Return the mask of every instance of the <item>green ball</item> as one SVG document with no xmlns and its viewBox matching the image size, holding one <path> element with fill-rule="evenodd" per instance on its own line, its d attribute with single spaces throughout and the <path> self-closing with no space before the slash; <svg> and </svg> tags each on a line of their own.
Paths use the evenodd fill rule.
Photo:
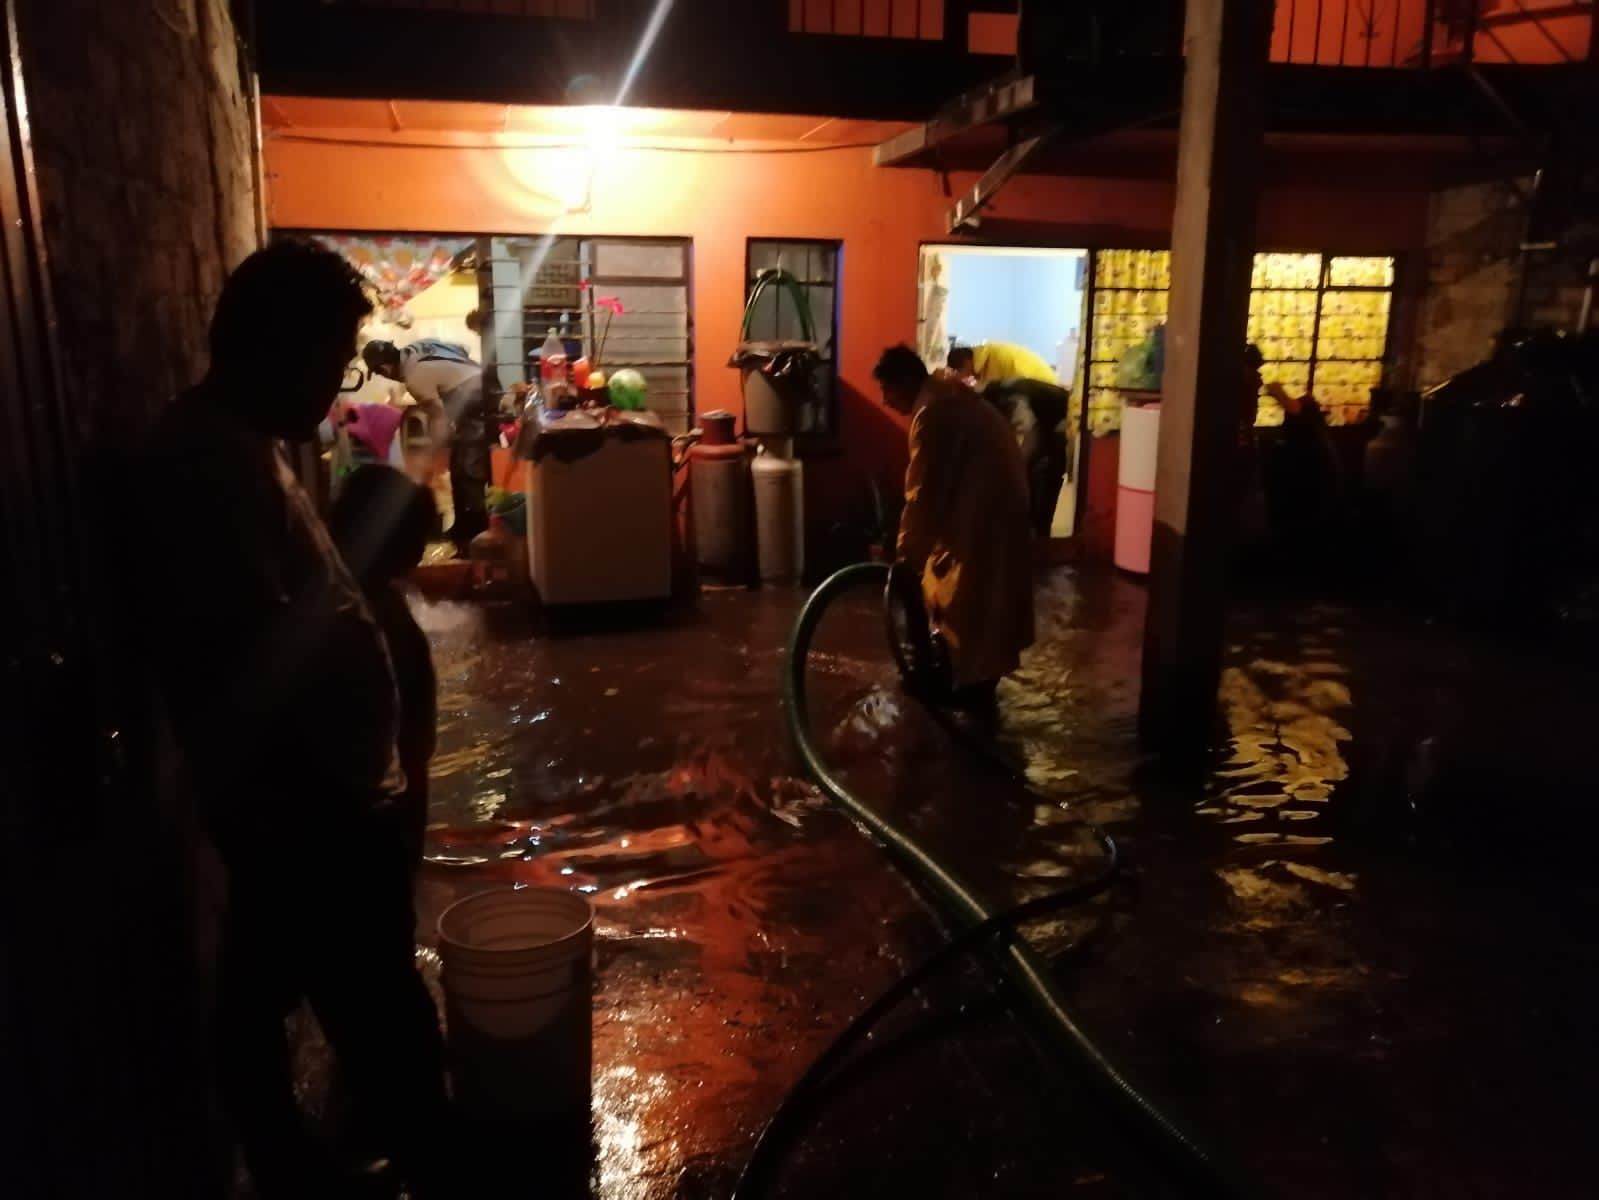
<svg viewBox="0 0 1599 1200">
<path fill-rule="evenodd" d="M 646 381 L 640 372 L 631 368 L 624 368 L 613 373 L 610 377 L 607 385 L 611 405 L 618 409 L 632 411 L 641 411 L 645 409 Z"/>
</svg>

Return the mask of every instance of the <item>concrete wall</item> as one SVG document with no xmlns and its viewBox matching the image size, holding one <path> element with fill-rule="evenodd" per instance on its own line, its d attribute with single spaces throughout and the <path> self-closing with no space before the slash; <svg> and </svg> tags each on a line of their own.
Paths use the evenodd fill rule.
<svg viewBox="0 0 1599 1200">
<path fill-rule="evenodd" d="M 41 526 L 74 531 L 51 555 L 69 562 L 46 601 L 70 635 L 57 642 L 69 681 L 25 700 L 35 706 L 53 700 L 48 722 L 12 769 L 1 814 L 14 838 L 0 866 L 12 890 L 30 899 L 20 923 L 0 920 L 8 995 L 21 1052 L 0 1062 L 0 1193 L 9 1197 L 207 1197 L 224 1195 L 231 1167 L 212 1123 L 203 997 L 202 906 L 195 823 L 177 800 L 154 693 L 140 663 L 148 634 L 137 625 L 129 579 L 140 541 L 128 518 L 125 449 L 168 399 L 203 371 L 206 320 L 225 271 L 255 243 L 258 212 L 251 110 L 227 0 L 115 3 L 108 0 L 14 0 L 20 73 L 39 199 L 41 241 L 57 334 L 65 429 L 59 438 L 29 446 L 42 479 L 24 501 L 55 519 Z M 7 628 L 12 653 L 43 655 L 50 631 Z M 40 393 L 26 400 L 46 413 L 54 400 Z M 57 456 L 72 469 L 51 474 Z"/>
</svg>

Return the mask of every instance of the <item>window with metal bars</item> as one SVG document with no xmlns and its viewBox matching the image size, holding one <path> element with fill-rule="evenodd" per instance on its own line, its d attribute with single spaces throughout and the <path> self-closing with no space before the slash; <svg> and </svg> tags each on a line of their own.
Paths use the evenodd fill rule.
<svg viewBox="0 0 1599 1200">
<path fill-rule="evenodd" d="M 1369 407 L 1371 390 L 1381 384 L 1391 318 L 1395 268 L 1393 257 L 1267 252 L 1254 257 L 1248 336 L 1263 352 L 1263 380 L 1283 384 L 1291 394 L 1313 394 L 1332 425 L 1362 420 Z M 1121 399 L 1115 385 L 1120 358 L 1166 319 L 1170 274 L 1169 251 L 1107 249 L 1096 252 L 1088 376 L 1088 417 L 1095 434 L 1119 428 Z M 1274 400 L 1262 398 L 1256 423 L 1265 426 L 1282 423 L 1282 412 Z"/>
<path fill-rule="evenodd" d="M 785 270 L 795 279 L 808 304 L 817 349 L 821 358 L 813 390 L 817 402 L 812 410 L 801 415 L 799 427 L 803 432 L 828 435 L 834 431 L 838 374 L 835 348 L 839 319 L 839 271 L 843 244 L 835 240 L 785 240 L 752 238 L 746 241 L 746 295 L 750 295 L 761 272 L 774 269 Z M 803 323 L 791 297 L 784 289 L 768 287 L 762 295 L 752 316 L 751 335 L 755 340 L 798 340 L 804 337 Z"/>
<path fill-rule="evenodd" d="M 673 432 L 683 432 L 693 425 L 691 282 L 691 244 L 690 239 L 552 236 L 537 237 L 490 237 L 479 241 L 479 278 L 484 310 L 493 316 L 485 325 L 484 354 L 494 365 L 503 386 L 526 377 L 527 355 L 540 348 L 551 331 L 597 368 L 608 373 L 628 367 L 640 371 L 647 383 L 647 403 Z"/>
<path fill-rule="evenodd" d="M 789 31 L 799 33 L 936 41 L 943 40 L 945 29 L 945 0 L 789 0 Z"/>
</svg>

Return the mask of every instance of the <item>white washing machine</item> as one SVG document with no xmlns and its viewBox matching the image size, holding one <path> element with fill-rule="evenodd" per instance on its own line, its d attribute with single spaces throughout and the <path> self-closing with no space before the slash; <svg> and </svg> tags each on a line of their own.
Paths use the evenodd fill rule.
<svg viewBox="0 0 1599 1200">
<path fill-rule="evenodd" d="M 518 452 L 530 461 L 526 477 L 528 562 L 531 579 L 541 601 L 549 605 L 591 604 L 671 598 L 672 589 L 672 478 L 670 438 L 656 414 L 612 412 L 601 418 L 582 411 L 543 412 L 524 429 Z"/>
</svg>

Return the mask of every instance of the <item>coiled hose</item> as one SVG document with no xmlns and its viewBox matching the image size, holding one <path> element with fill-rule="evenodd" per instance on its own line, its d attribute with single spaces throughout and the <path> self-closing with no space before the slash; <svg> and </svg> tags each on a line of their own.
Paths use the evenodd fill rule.
<svg viewBox="0 0 1599 1200">
<path fill-rule="evenodd" d="M 1093 878 L 996 914 L 909 835 L 861 802 L 825 764 L 812 741 L 806 703 L 805 669 L 813 636 L 828 606 L 845 591 L 869 584 L 884 586 L 886 601 L 894 594 L 887 564 L 863 563 L 841 569 L 822 583 L 806 602 L 793 628 L 784 670 L 782 698 L 789 735 L 806 770 L 826 795 L 883 846 L 894 863 L 957 933 L 942 948 L 895 983 L 854 1020 L 806 1072 L 762 1132 L 734 1191 L 734 1200 L 753 1200 L 765 1190 L 783 1141 L 797 1113 L 825 1079 L 866 1036 L 877 1021 L 949 961 L 997 937 L 1005 941 L 992 960 L 1025 1001 L 1041 1032 L 1058 1051 L 1081 1068 L 1113 1110 L 1149 1147 L 1188 1196 L 1232 1197 L 1241 1195 L 1209 1152 L 1125 1078 L 1075 1019 L 1042 957 L 1014 934 L 1017 926 L 1045 913 L 1086 900 L 1110 887 L 1120 862 L 1114 842 L 1096 829 L 1107 865 Z M 909 665 L 889 619 L 890 642 L 902 674 Z"/>
</svg>

